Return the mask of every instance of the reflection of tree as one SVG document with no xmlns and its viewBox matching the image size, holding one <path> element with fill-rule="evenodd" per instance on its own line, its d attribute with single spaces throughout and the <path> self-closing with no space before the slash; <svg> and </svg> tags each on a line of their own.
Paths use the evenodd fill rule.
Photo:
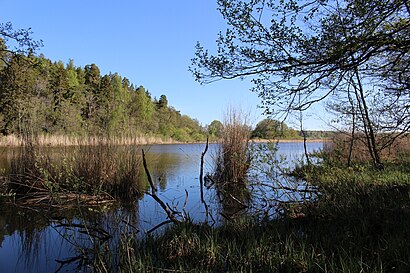
<svg viewBox="0 0 410 273">
<path fill-rule="evenodd" d="M 17 234 L 21 237 L 22 241 L 22 247 L 26 250 L 34 250 L 36 247 L 35 243 L 39 237 L 35 234 L 41 233 L 49 223 L 47 219 L 40 214 L 34 210 L 22 209 L 17 208 L 13 206 L 6 206 L 4 204 L 0 212 L 0 234 L 1 242 L 3 241 L 5 235 L 12 236 L 10 235 Z"/>
<path fill-rule="evenodd" d="M 147 153 L 147 162 L 149 162 L 150 170 L 151 175 L 154 181 L 153 182 L 157 184 L 163 192 L 167 187 L 167 183 L 170 178 L 170 174 L 177 173 L 179 167 L 180 169 L 183 163 L 181 157 L 176 154 L 168 153 L 161 153 L 151 154 Z"/>
<path fill-rule="evenodd" d="M 114 255 L 119 244 L 121 234 L 137 234 L 139 221 L 138 206 L 133 205 L 109 208 L 105 206 L 95 207 L 79 207 L 71 209 L 53 208 L 22 208 L 14 206 L 3 206 L 0 211 L 0 245 L 6 235 L 11 236 L 11 248 L 21 248 L 19 256 L 24 257 L 17 266 L 29 271 L 34 270 L 33 265 L 43 266 L 43 254 L 49 259 L 54 256 L 57 262 L 48 264 L 47 271 L 58 269 L 62 271 L 75 269 L 80 271 L 91 266 L 98 272 L 97 268 L 110 260 L 114 265 L 120 257 Z M 61 256 L 56 256 L 56 241 Z"/>
</svg>

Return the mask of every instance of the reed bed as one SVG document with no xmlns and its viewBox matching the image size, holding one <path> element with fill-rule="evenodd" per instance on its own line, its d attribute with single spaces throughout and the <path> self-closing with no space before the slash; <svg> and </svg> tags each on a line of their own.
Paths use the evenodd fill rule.
<svg viewBox="0 0 410 273">
<path fill-rule="evenodd" d="M 216 153 L 215 160 L 215 170 L 213 176 L 214 180 L 219 183 L 245 183 L 248 170 L 251 162 L 251 158 L 249 146 L 250 134 L 250 127 L 247 123 L 247 120 L 244 114 L 237 110 L 230 109 L 225 117 L 222 136 L 219 142 L 219 148 Z"/>
<path fill-rule="evenodd" d="M 2 176 L 2 180 L 7 184 L 7 191 L 14 193 L 17 198 L 24 200 L 30 204 L 40 203 L 42 204 L 57 203 L 61 201 L 74 200 L 89 204 L 107 200 L 135 198 L 141 194 L 140 174 L 141 158 L 138 154 L 140 150 L 138 145 L 120 146 L 101 142 L 94 145 L 80 145 L 70 148 L 57 148 L 53 153 L 35 145 L 26 145 L 19 148 L 11 159 L 10 170 Z"/>
<path fill-rule="evenodd" d="M 13 135 L 9 135 L 0 137 L 0 146 L 5 147 L 16 147 L 24 145 L 28 145 L 31 143 L 35 143 L 35 145 L 43 147 L 46 146 L 56 147 L 57 146 L 72 146 L 85 145 L 96 146 L 101 144 L 120 145 L 136 145 L 159 144 L 163 144 L 180 143 L 168 137 L 154 136 L 145 135 L 127 136 L 106 137 L 100 136 L 77 136 L 55 135 L 40 135 L 35 138 L 35 140 L 28 140 L 24 138 Z"/>
<path fill-rule="evenodd" d="M 250 134 L 250 127 L 247 123 L 246 116 L 240 111 L 233 109 L 229 109 L 225 117 L 221 138 L 218 142 L 218 148 L 214 157 L 214 170 L 212 174 L 208 174 L 206 178 L 215 188 L 222 210 L 221 215 L 228 219 L 242 211 L 248 206 L 251 194 L 247 185 L 247 177 L 251 162 L 251 155 L 249 146 Z"/>
</svg>

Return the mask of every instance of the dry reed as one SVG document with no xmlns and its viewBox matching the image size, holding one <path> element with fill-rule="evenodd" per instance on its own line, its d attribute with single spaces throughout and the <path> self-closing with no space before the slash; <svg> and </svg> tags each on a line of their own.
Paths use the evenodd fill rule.
<svg viewBox="0 0 410 273">
<path fill-rule="evenodd" d="M 39 135 L 34 141 L 37 146 L 49 146 L 53 147 L 58 146 L 67 146 L 88 145 L 95 146 L 101 144 L 101 143 L 115 145 L 132 145 L 139 144 L 137 145 L 156 144 L 163 144 L 178 143 L 172 139 L 168 137 L 153 136 L 147 135 L 123 136 L 112 137 L 90 136 L 85 137 L 83 136 L 76 136 L 54 135 Z M 15 135 L 9 135 L 0 137 L 0 146 L 5 147 L 15 147 L 29 144 L 31 142 L 24 139 Z"/>
<path fill-rule="evenodd" d="M 323 151 L 329 161 L 338 162 L 343 164 L 348 163 L 349 154 L 351 150 L 350 160 L 353 162 L 359 163 L 372 161 L 363 136 L 358 135 L 352 140 L 350 135 L 342 133 L 338 133 L 328 140 L 324 142 L 324 146 Z M 410 137 L 403 137 L 398 139 L 391 145 L 381 150 L 381 157 L 383 161 L 399 160 L 410 156 Z"/>
<path fill-rule="evenodd" d="M 214 179 L 219 182 L 231 183 L 229 182 L 238 183 L 244 183 L 246 179 L 247 173 L 250 166 L 251 157 L 249 151 L 250 127 L 247 123 L 247 120 L 244 114 L 236 110 L 229 109 L 224 121 L 224 126 L 222 136 L 219 143 L 219 148 L 217 152 L 215 166 Z"/>
<path fill-rule="evenodd" d="M 12 157 L 9 174 L 5 175 L 4 179 L 8 185 L 8 190 L 15 193 L 19 198 L 41 200 L 43 204 L 61 200 L 65 196 L 73 196 L 71 194 L 95 196 L 105 196 L 110 198 L 131 199 L 141 194 L 139 179 L 141 162 L 141 158 L 138 154 L 139 145 L 118 146 L 101 142 L 94 145 L 79 145 L 72 149 L 59 149 L 57 153 L 49 153 L 34 145 L 28 145 L 20 147 L 17 154 Z"/>
</svg>

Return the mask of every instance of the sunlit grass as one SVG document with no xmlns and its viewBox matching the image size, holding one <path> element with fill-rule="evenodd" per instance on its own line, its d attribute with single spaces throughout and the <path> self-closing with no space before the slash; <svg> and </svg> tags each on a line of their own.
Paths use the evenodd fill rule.
<svg viewBox="0 0 410 273">
<path fill-rule="evenodd" d="M 137 271 L 157 272 L 176 271 L 217 272 L 410 272 L 410 251 L 408 245 L 410 218 L 410 179 L 409 164 L 402 160 L 395 162 L 389 162 L 383 171 L 377 171 L 369 164 L 358 164 L 350 168 L 326 164 L 299 169 L 310 183 L 319 187 L 320 195 L 318 199 L 301 207 L 303 218 L 286 217 L 272 220 L 257 221 L 251 218 L 233 219 L 216 228 L 205 225 L 184 224 L 172 226 L 161 234 L 133 242 L 135 256 L 131 256 L 133 268 Z"/>
<path fill-rule="evenodd" d="M 93 146 L 101 144 L 122 145 L 133 145 L 160 144 L 179 143 L 169 137 L 165 137 L 150 135 L 136 135 L 130 136 L 102 137 L 100 136 L 78 136 L 56 135 L 40 135 L 35 138 L 35 144 L 42 147 L 49 146 L 53 147 L 60 146 L 68 146 L 89 145 Z M 27 140 L 19 137 L 15 135 L 9 135 L 5 136 L 0 136 L 0 146 L 13 147 L 17 147 L 23 145 L 30 144 Z"/>
<path fill-rule="evenodd" d="M 22 199 L 36 203 L 53 203 L 68 199 L 78 201 L 80 198 L 83 202 L 105 199 L 109 200 L 120 199 L 130 199 L 141 195 L 143 190 L 140 181 L 140 174 L 141 158 L 138 144 L 123 146 L 102 143 L 93 145 L 81 145 L 71 148 L 60 148 L 54 153 L 48 153 L 40 147 L 33 145 L 21 146 L 11 158 L 10 169 L 4 172 L 2 179 L 6 187 L 6 191 L 14 193 L 17 199 Z"/>
</svg>

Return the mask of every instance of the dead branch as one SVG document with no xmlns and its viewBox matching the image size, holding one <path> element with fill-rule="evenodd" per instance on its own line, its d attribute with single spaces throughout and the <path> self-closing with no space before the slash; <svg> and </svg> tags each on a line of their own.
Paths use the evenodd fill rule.
<svg viewBox="0 0 410 273">
<path fill-rule="evenodd" d="M 200 195 L 201 201 L 204 205 L 206 213 L 206 216 L 210 215 L 209 214 L 209 209 L 207 204 L 204 198 L 204 192 L 203 187 L 204 185 L 203 172 L 204 158 L 206 153 L 208 149 L 209 144 L 209 140 L 207 137 L 206 145 L 204 150 L 201 155 L 200 172 L 200 178 L 199 176 L 200 182 Z"/>
<path fill-rule="evenodd" d="M 165 203 L 158 197 L 156 193 L 156 189 L 153 182 L 149 171 L 147 165 L 146 161 L 145 154 L 144 150 L 142 148 L 142 156 L 144 169 L 147 176 L 148 181 L 151 187 L 151 193 L 149 194 L 162 208 L 166 213 L 169 219 L 174 223 L 180 223 L 181 221 L 177 219 L 174 215 L 169 209 Z"/>
<path fill-rule="evenodd" d="M 162 226 L 170 223 L 173 223 L 173 221 L 169 220 L 167 220 L 157 225 L 151 229 L 146 232 L 147 234 L 151 233 Z"/>
</svg>

